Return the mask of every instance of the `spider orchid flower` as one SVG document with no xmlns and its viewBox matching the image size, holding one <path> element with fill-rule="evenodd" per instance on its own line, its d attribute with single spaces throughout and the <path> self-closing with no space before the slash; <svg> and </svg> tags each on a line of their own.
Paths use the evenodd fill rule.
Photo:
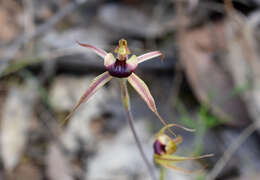
<svg viewBox="0 0 260 180">
<path fill-rule="evenodd" d="M 183 173 L 187 173 L 188 174 L 196 172 L 197 171 L 192 171 L 183 169 L 172 164 L 175 162 L 181 162 L 187 160 L 195 160 L 210 157 L 214 156 L 212 155 L 214 154 L 209 154 L 200 156 L 192 157 L 186 157 L 174 155 L 174 154 L 177 150 L 177 146 L 183 141 L 183 138 L 179 135 L 173 138 L 172 138 L 165 134 L 165 130 L 168 128 L 173 127 L 175 126 L 183 129 L 187 131 L 193 132 L 194 130 L 186 128 L 180 125 L 176 124 L 169 124 L 163 128 L 157 133 L 155 142 L 154 143 L 154 162 L 159 165 L 165 168 L 167 168 L 179 171 Z"/>
<path fill-rule="evenodd" d="M 117 54 L 116 59 L 112 53 L 108 53 L 105 51 L 94 46 L 77 42 L 81 46 L 87 48 L 95 53 L 99 56 L 104 59 L 104 65 L 107 71 L 96 77 L 91 83 L 88 88 L 82 96 L 79 101 L 68 116 L 67 116 L 63 122 L 64 123 L 70 118 L 73 112 L 75 112 L 82 103 L 87 101 L 97 90 L 103 86 L 113 78 L 126 79 L 133 87 L 147 104 L 151 111 L 153 111 L 156 115 L 161 121 L 164 125 L 168 125 L 162 118 L 158 112 L 153 98 L 147 86 L 142 79 L 137 76 L 134 72 L 138 66 L 138 64 L 159 56 L 163 59 L 163 54 L 159 51 L 155 51 L 149 52 L 139 56 L 133 55 L 129 58 L 128 57 L 131 52 L 130 51 L 127 45 L 127 40 L 121 39 L 118 46 L 114 50 Z M 128 98 L 123 97 L 126 101 L 123 100 L 124 105 L 127 105 Z"/>
<path fill-rule="evenodd" d="M 116 58 L 112 53 L 108 53 L 103 50 L 88 44 L 78 43 L 80 46 L 85 47 L 94 52 L 104 60 L 104 65 L 107 71 L 98 76 L 92 81 L 87 89 L 69 115 L 63 120 L 62 125 L 66 122 L 79 107 L 81 104 L 85 102 L 99 89 L 112 79 L 115 78 L 119 78 L 120 80 L 122 98 L 122 102 L 126 113 L 127 119 L 134 137 L 136 143 L 142 157 L 151 176 L 151 180 L 156 180 L 156 175 L 154 174 L 154 170 L 145 154 L 140 141 L 135 130 L 133 121 L 133 117 L 131 112 L 129 95 L 127 87 L 127 81 L 129 82 L 147 104 L 151 111 L 155 113 L 155 114 L 173 135 L 176 136 L 168 127 L 166 122 L 162 119 L 156 108 L 155 102 L 147 86 L 134 72 L 139 64 L 143 62 L 159 56 L 163 59 L 163 54 L 159 51 L 153 51 L 139 56 L 133 55 L 129 58 L 128 57 L 131 53 L 127 45 L 127 41 L 123 39 L 119 40 L 119 45 L 115 48 Z"/>
</svg>

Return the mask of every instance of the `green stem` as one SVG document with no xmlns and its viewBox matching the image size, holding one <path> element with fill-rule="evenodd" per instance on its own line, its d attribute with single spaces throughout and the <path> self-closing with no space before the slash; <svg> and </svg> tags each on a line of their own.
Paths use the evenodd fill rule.
<svg viewBox="0 0 260 180">
<path fill-rule="evenodd" d="M 134 137 L 136 143 L 139 151 L 145 163 L 150 175 L 152 180 L 156 180 L 156 177 L 154 173 L 152 165 L 149 163 L 148 159 L 145 154 L 140 141 L 136 132 L 133 122 L 133 117 L 131 112 L 130 103 L 129 95 L 126 82 L 126 79 L 120 79 L 121 88 L 122 96 L 122 102 L 126 112 L 127 118 L 129 124 Z"/>
<path fill-rule="evenodd" d="M 165 178 L 165 169 L 166 168 L 162 167 L 160 169 L 160 180 L 164 180 Z"/>
</svg>

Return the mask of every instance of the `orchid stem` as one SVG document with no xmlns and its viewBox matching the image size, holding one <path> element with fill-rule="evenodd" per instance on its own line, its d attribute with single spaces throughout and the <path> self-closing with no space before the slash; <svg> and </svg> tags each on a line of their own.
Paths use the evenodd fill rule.
<svg viewBox="0 0 260 180">
<path fill-rule="evenodd" d="M 160 169 L 160 180 L 164 180 L 165 178 L 165 169 L 166 168 L 162 167 Z"/>
<path fill-rule="evenodd" d="M 136 143 L 139 151 L 146 165 L 152 180 L 156 180 L 156 177 L 154 173 L 152 165 L 149 163 L 148 159 L 145 154 L 140 141 L 136 132 L 133 122 L 133 117 L 131 112 L 130 103 L 129 95 L 126 82 L 126 79 L 120 79 L 121 88 L 122 96 L 122 102 L 126 112 L 127 118 L 129 124 L 134 137 Z"/>
</svg>

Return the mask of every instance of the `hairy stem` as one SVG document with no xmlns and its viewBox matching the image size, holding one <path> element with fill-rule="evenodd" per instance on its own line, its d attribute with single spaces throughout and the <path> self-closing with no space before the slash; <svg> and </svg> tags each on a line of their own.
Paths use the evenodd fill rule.
<svg viewBox="0 0 260 180">
<path fill-rule="evenodd" d="M 148 159 L 145 154 L 140 141 L 137 135 L 133 122 L 133 118 L 130 107 L 130 102 L 129 95 L 126 82 L 126 79 L 120 79 L 121 88 L 122 96 L 122 102 L 126 112 L 127 118 L 129 124 L 134 137 L 136 143 L 142 157 L 145 163 L 150 175 L 152 180 L 156 180 L 156 177 L 154 173 L 152 165 L 149 163 Z"/>
</svg>

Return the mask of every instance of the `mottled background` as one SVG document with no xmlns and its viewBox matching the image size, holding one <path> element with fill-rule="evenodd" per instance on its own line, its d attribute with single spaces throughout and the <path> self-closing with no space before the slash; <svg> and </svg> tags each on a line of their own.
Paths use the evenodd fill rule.
<svg viewBox="0 0 260 180">
<path fill-rule="evenodd" d="M 170 123 L 178 123 L 197 130 L 193 134 L 176 128 L 175 133 L 183 136 L 184 141 L 179 147 L 177 155 L 190 156 L 214 153 L 214 157 L 196 161 L 175 164 L 189 170 L 204 169 L 200 174 L 185 175 L 173 170 L 167 170 L 165 180 L 215 179 L 222 180 L 231 180 L 258 179 L 260 170 L 260 88 L 260 33 L 259 29 L 260 19 L 260 0 L 234 0 L 232 7 L 231 1 L 211 0 L 49 0 L 0 0 L 0 160 L 0 180 L 145 180 L 150 178 L 138 151 L 126 120 L 120 97 L 120 86 L 117 79 L 112 80 L 77 111 L 65 127 L 61 128 L 60 123 L 71 110 L 95 76 L 105 71 L 102 59 L 90 51 L 77 45 L 76 41 L 94 45 L 107 51 L 113 51 L 119 39 L 125 38 L 132 53 L 139 55 L 154 50 L 160 50 L 165 56 L 164 63 L 158 58 L 142 63 L 136 72 L 148 85 L 163 118 Z M 163 126 L 133 89 L 129 88 L 135 125 L 147 156 L 153 163 L 153 151 L 152 147 L 155 133 Z M 159 170 L 155 168 L 155 173 L 159 176 Z"/>
</svg>

